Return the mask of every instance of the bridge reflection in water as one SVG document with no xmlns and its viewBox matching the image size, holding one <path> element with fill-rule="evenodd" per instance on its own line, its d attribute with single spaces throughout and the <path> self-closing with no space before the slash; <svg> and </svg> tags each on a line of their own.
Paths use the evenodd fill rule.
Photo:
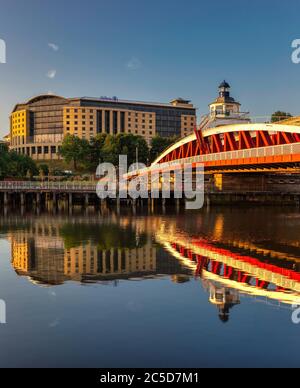
<svg viewBox="0 0 300 388">
<path fill-rule="evenodd" d="M 199 280 L 208 293 L 209 301 L 217 307 L 220 319 L 224 322 L 228 321 L 230 310 L 241 303 L 241 296 L 255 297 L 280 306 L 296 304 L 300 302 L 300 259 L 298 255 L 291 255 L 283 251 L 270 249 L 262 243 L 259 247 L 248 241 L 229 239 L 223 234 L 224 222 L 222 216 L 216 218 L 211 236 L 193 236 L 187 231 L 179 228 L 175 218 L 161 217 L 120 218 L 100 219 L 72 218 L 40 216 L 26 218 L 21 226 L 18 218 L 0 219 L 0 231 L 5 231 L 11 243 L 11 264 L 19 276 L 27 276 L 30 281 L 40 286 L 56 286 L 68 281 L 86 283 L 97 282 L 103 284 L 112 283 L 116 285 L 122 280 L 137 280 L 170 277 L 175 283 L 183 283 L 192 279 Z"/>
</svg>

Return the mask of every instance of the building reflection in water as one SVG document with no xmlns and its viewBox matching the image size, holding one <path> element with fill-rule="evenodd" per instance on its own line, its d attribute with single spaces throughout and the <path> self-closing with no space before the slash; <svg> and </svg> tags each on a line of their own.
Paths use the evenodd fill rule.
<svg viewBox="0 0 300 388">
<path fill-rule="evenodd" d="M 58 285 L 68 281 L 88 282 L 115 281 L 123 279 L 142 279 L 160 276 L 178 274 L 184 275 L 190 273 L 188 269 L 163 251 L 159 251 L 153 242 L 151 235 L 135 231 L 129 228 L 126 222 L 119 226 L 111 225 L 101 225 L 100 227 L 81 224 L 78 236 L 73 234 L 77 226 L 66 224 L 43 222 L 37 220 L 24 229 L 10 230 L 9 237 L 11 244 L 11 262 L 17 274 L 21 276 L 27 276 L 34 283 L 42 285 Z M 122 235 L 123 242 L 118 236 Z"/>
<path fill-rule="evenodd" d="M 242 295 L 253 297 L 286 305 L 298 303 L 300 296 L 300 256 L 294 256 L 283 251 L 271 249 L 261 244 L 257 247 L 254 243 L 243 240 L 231 239 L 224 235 L 226 229 L 224 217 L 219 215 L 214 219 L 213 227 L 208 228 L 207 236 L 194 236 L 179 225 L 177 219 L 158 216 L 101 220 L 71 219 L 40 217 L 30 219 L 26 225 L 17 228 L 15 223 L 9 224 L 7 234 L 11 242 L 11 252 L 12 264 L 18 275 L 28 277 L 32 282 L 42 285 L 58 285 L 68 281 L 75 281 L 84 283 L 97 282 L 112 282 L 116 284 L 121 279 L 142 279 L 167 276 L 174 282 L 180 284 L 198 278 L 208 294 L 208 301 L 216 307 L 221 322 L 228 322 L 232 308 L 240 304 Z M 196 221 L 203 226 L 203 220 Z"/>
</svg>

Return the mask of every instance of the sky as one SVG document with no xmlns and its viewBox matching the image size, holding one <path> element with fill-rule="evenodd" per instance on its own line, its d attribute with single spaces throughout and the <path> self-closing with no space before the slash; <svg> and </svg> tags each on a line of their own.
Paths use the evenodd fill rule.
<svg viewBox="0 0 300 388">
<path fill-rule="evenodd" d="M 66 97 L 93 96 L 116 96 L 121 99 L 167 102 L 176 97 L 190 98 L 198 110 L 198 117 L 208 112 L 209 103 L 216 97 L 218 84 L 225 78 L 230 84 L 232 95 L 241 103 L 243 111 L 250 111 L 252 116 L 266 116 L 279 109 L 300 115 L 300 64 L 294 64 L 291 59 L 292 51 L 291 44 L 294 39 L 300 39 L 300 0 L 279 1 L 275 0 L 230 0 L 224 1 L 174 0 L 61 0 L 0 0 L 0 39 L 6 42 L 6 63 L 0 63 L 0 138 L 9 132 L 9 115 L 15 104 L 42 93 L 52 93 Z"/>
</svg>

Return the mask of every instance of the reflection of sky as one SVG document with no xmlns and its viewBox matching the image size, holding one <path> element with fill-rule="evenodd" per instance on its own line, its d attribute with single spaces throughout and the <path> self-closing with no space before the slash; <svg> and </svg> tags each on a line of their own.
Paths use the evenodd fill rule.
<svg viewBox="0 0 300 388">
<path fill-rule="evenodd" d="M 144 366 L 194 367 L 201 366 L 298 366 L 298 350 L 300 343 L 299 334 L 300 326 L 291 323 L 291 310 L 287 308 L 278 308 L 271 306 L 264 300 L 240 296 L 241 302 L 230 311 L 230 321 L 225 324 L 219 321 L 217 308 L 209 303 L 207 290 L 203 288 L 199 279 L 191 278 L 189 282 L 175 284 L 170 278 L 143 280 L 138 282 L 119 280 L 116 288 L 111 282 L 105 287 L 101 284 L 82 285 L 74 282 L 68 282 L 57 287 L 44 288 L 31 283 L 24 277 L 17 277 L 11 266 L 10 245 L 8 241 L 0 240 L 0 298 L 7 302 L 7 325 L 0 325 L 0 366 L 58 366 L 131 367 Z M 224 210 L 223 227 L 227 228 L 229 218 L 233 227 L 233 233 L 236 234 L 238 212 L 227 214 Z M 201 220 L 202 233 L 212 231 L 207 225 L 211 225 L 213 213 Z M 189 221 L 183 215 L 179 223 L 187 225 L 198 225 L 201 216 Z M 259 218 L 257 214 L 248 218 L 248 228 L 250 233 L 252 223 Z M 283 225 L 295 224 L 289 217 L 284 217 Z M 240 235 L 245 237 L 246 226 Z M 218 235 L 221 227 L 217 221 Z M 282 240 L 287 237 L 282 231 Z M 160 253 L 162 248 L 157 247 Z"/>
<path fill-rule="evenodd" d="M 176 366 L 180 367 L 199 366 L 279 365 L 297 366 L 299 341 L 299 326 L 291 324 L 289 311 L 273 309 L 262 304 L 254 303 L 249 298 L 242 298 L 242 303 L 233 311 L 230 323 L 223 325 L 217 317 L 215 307 L 208 303 L 206 293 L 201 291 L 198 280 L 182 284 L 175 284 L 167 280 L 149 280 L 142 282 L 120 282 L 118 287 L 86 286 L 70 283 L 56 288 L 57 298 L 50 297 L 47 289 L 37 287 L 26 281 L 10 275 L 10 285 L 5 284 L 3 272 L 0 272 L 0 293 L 6 297 L 8 308 L 8 324 L 0 327 L 0 343 L 1 347 L 0 366 L 55 366 L 59 365 L 70 366 L 118 367 L 151 366 Z M 9 257 L 2 256 L 6 264 L 1 267 L 9 273 Z"/>
</svg>

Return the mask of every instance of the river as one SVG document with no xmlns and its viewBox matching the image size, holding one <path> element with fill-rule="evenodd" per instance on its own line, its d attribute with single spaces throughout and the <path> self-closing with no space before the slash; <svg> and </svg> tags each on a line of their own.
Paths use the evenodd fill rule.
<svg viewBox="0 0 300 388">
<path fill-rule="evenodd" d="M 103 215 L 97 213 L 53 214 L 12 213 L 0 216 L 0 316 L 4 323 L 0 324 L 0 367 L 200 367 L 299 366 L 300 326 L 296 305 L 300 303 L 300 213 L 298 209 L 288 208 L 221 207 L 176 214 L 170 209 L 164 214 L 117 214 L 113 212 Z"/>
</svg>

